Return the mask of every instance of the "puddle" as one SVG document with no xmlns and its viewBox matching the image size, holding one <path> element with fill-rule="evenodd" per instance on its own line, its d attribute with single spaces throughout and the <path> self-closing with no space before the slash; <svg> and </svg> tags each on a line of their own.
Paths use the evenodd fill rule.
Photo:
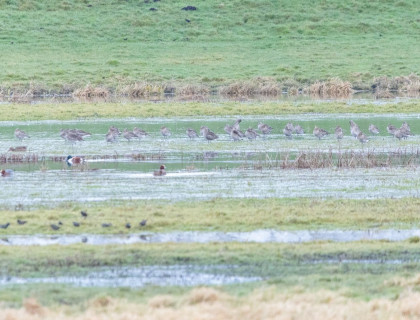
<svg viewBox="0 0 420 320">
<path fill-rule="evenodd" d="M 148 286 L 188 286 L 211 285 L 225 285 L 259 281 L 263 279 L 259 277 L 248 277 L 232 275 L 226 275 L 214 272 L 219 270 L 223 271 L 227 266 L 220 267 L 216 266 L 211 267 L 199 266 L 171 265 L 173 266 L 147 266 L 136 268 L 123 267 L 93 272 L 83 276 L 63 276 L 39 278 L 0 277 L 0 286 L 13 285 L 38 284 L 62 284 L 80 287 L 125 287 L 136 288 Z M 229 266 L 229 273 L 232 273 L 232 268 Z"/>
<path fill-rule="evenodd" d="M 319 241 L 350 242 L 352 241 L 371 240 L 403 241 L 413 237 L 420 237 L 420 229 L 396 230 L 397 229 L 377 230 L 309 230 L 289 231 L 269 230 L 263 229 L 247 232 L 202 232 L 196 231 L 160 233 L 147 233 L 124 235 L 96 235 L 92 234 L 78 235 L 53 235 L 55 236 L 41 235 L 28 236 L 26 235 L 12 235 L 0 239 L 0 245 L 11 246 L 29 246 L 68 245 L 80 243 L 86 243 L 92 245 L 98 245 L 146 243 L 201 243 L 224 242 L 261 243 L 297 243 Z"/>
</svg>

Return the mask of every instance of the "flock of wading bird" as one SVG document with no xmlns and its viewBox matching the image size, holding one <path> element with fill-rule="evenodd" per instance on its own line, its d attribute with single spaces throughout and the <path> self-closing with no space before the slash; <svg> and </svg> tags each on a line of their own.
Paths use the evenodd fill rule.
<svg viewBox="0 0 420 320">
<path fill-rule="evenodd" d="M 237 119 L 233 125 L 228 124 L 224 127 L 224 131 L 231 137 L 233 141 L 238 141 L 244 139 L 254 140 L 260 137 L 260 133 L 264 137 L 272 133 L 273 128 L 266 124 L 259 122 L 258 129 L 249 128 L 244 132 L 240 130 L 241 119 Z M 140 140 L 148 136 L 147 132 L 136 127 L 131 131 L 124 129 L 122 133 L 117 127 L 111 126 L 105 136 L 106 143 L 113 143 L 118 142 L 121 136 L 128 141 L 136 139 Z M 60 136 L 67 142 L 74 143 L 84 141 L 84 137 L 92 135 L 90 133 L 79 129 L 61 129 Z M 390 124 L 387 127 L 388 133 L 400 140 L 405 139 L 412 135 L 410 127 L 407 122 L 403 122 L 400 129 Z M 359 127 L 353 120 L 350 120 L 350 134 L 362 143 L 368 142 L 369 138 Z M 293 124 L 290 122 L 285 125 L 283 132 L 285 137 L 291 139 L 293 134 L 300 135 L 305 133 L 303 128 L 298 124 Z M 206 126 L 201 126 L 200 130 L 200 134 L 205 140 L 210 141 L 220 138 L 217 134 L 212 131 Z M 319 139 L 321 139 L 330 134 L 327 130 L 315 126 L 313 130 L 313 135 Z M 196 130 L 189 128 L 186 131 L 186 136 L 191 139 L 200 137 Z M 344 130 L 339 126 L 337 126 L 334 133 L 337 140 L 341 140 L 344 136 Z M 15 129 L 15 137 L 21 140 L 29 137 L 23 130 Z M 166 127 L 161 127 L 160 132 L 163 137 L 167 138 L 171 136 L 171 130 Z M 379 130 L 375 125 L 370 124 L 368 130 L 373 135 L 379 134 Z M 9 150 L 12 151 L 27 151 L 25 150 Z"/>
</svg>

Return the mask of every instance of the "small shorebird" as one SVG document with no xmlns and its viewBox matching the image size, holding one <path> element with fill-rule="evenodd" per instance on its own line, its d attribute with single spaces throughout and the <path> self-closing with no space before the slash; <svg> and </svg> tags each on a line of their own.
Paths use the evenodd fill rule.
<svg viewBox="0 0 420 320">
<path fill-rule="evenodd" d="M 166 138 L 170 136 L 171 136 L 171 132 L 169 128 L 168 130 L 168 128 L 163 126 L 160 131 L 163 137 Z"/>
<path fill-rule="evenodd" d="M 257 138 L 259 135 L 254 129 L 250 128 L 245 131 L 245 135 L 249 140 L 253 140 Z"/>
<path fill-rule="evenodd" d="M 369 141 L 365 134 L 361 131 L 360 131 L 357 137 L 357 138 L 362 144 L 367 142 Z"/>
<path fill-rule="evenodd" d="M 318 128 L 316 125 L 313 131 L 314 136 L 316 136 L 319 140 L 323 137 L 329 134 L 327 131 L 321 128 Z"/>
<path fill-rule="evenodd" d="M 1 176 L 4 177 L 9 177 L 13 175 L 14 173 L 15 172 L 11 169 L 2 169 L 1 172 Z"/>
<path fill-rule="evenodd" d="M 268 125 L 261 122 L 258 123 L 258 128 L 264 136 L 265 135 L 270 134 L 272 130 L 272 129 L 273 128 Z"/>
<path fill-rule="evenodd" d="M 227 124 L 226 124 L 224 128 L 224 131 L 228 134 L 230 135 L 232 130 L 233 130 L 233 127 L 231 125 Z"/>
<path fill-rule="evenodd" d="M 239 130 L 240 130 L 240 122 L 242 121 L 241 119 L 237 119 L 234 124 L 233 123 L 232 129 Z"/>
<path fill-rule="evenodd" d="M 118 134 L 114 133 L 116 132 L 109 131 L 108 132 L 105 137 L 106 142 L 109 143 L 113 143 L 118 141 Z"/>
<path fill-rule="evenodd" d="M 123 137 L 129 142 L 132 140 L 130 139 L 137 138 L 137 135 L 132 132 L 127 130 L 128 129 L 124 129 L 123 133 Z"/>
<path fill-rule="evenodd" d="M 206 126 L 201 126 L 200 131 L 200 135 L 204 137 L 205 135 L 206 130 L 208 130 L 210 129 Z M 230 135 L 230 132 L 229 133 Z"/>
<path fill-rule="evenodd" d="M 398 129 L 396 127 L 390 124 L 387 126 L 387 132 L 392 135 L 395 135 L 395 131 Z"/>
<path fill-rule="evenodd" d="M 194 129 L 188 128 L 186 131 L 187 136 L 191 139 L 197 138 L 198 136 L 197 132 Z"/>
<path fill-rule="evenodd" d="M 233 129 L 232 128 L 231 135 L 230 133 L 232 139 L 235 141 L 241 140 L 242 137 L 240 133 L 239 134 L 239 130 Z"/>
<path fill-rule="evenodd" d="M 294 132 L 297 134 L 304 134 L 304 130 L 300 125 L 296 125 L 294 128 Z"/>
<path fill-rule="evenodd" d="M 166 165 L 161 165 L 159 170 L 155 170 L 153 173 L 154 176 L 162 176 L 166 175 L 165 166 Z"/>
<path fill-rule="evenodd" d="M 200 130 L 200 131 L 203 135 L 205 139 L 209 142 L 218 138 L 218 137 L 215 133 L 208 129 L 210 128 L 203 126 L 202 126 Z"/>
<path fill-rule="evenodd" d="M 133 133 L 140 139 L 141 139 L 147 136 L 148 135 L 146 131 L 143 130 L 136 127 L 133 129 Z"/>
<path fill-rule="evenodd" d="M 342 128 L 339 126 L 338 125 L 335 129 L 335 135 L 337 139 L 337 140 L 341 140 L 343 137 L 344 136 Z"/>
<path fill-rule="evenodd" d="M 379 130 L 375 125 L 371 124 L 370 124 L 368 129 L 370 133 L 374 134 L 375 135 L 379 134 Z"/>
<path fill-rule="evenodd" d="M 15 137 L 20 140 L 23 140 L 25 138 L 30 138 L 30 136 L 28 135 L 23 131 L 18 128 L 17 128 L 14 133 Z"/>
<path fill-rule="evenodd" d="M 414 135 L 411 132 L 410 126 L 409 126 L 407 122 L 403 122 L 403 123 L 400 128 L 401 129 L 399 129 L 401 133 L 403 136 L 403 138 L 408 138 L 408 136 Z"/>
<path fill-rule="evenodd" d="M 86 161 L 81 157 L 77 157 L 79 156 L 74 157 L 70 155 L 68 155 L 66 159 L 66 162 L 69 167 L 71 166 L 83 164 Z"/>
<path fill-rule="evenodd" d="M 289 124 L 288 122 L 283 130 L 283 134 L 287 137 L 285 138 L 292 138 L 292 134 L 294 130 L 294 128 L 293 124 L 289 122 Z"/>
<path fill-rule="evenodd" d="M 353 137 L 357 138 L 359 133 L 361 132 L 361 131 L 357 124 L 352 120 L 349 121 L 350 125 L 350 132 Z"/>
</svg>

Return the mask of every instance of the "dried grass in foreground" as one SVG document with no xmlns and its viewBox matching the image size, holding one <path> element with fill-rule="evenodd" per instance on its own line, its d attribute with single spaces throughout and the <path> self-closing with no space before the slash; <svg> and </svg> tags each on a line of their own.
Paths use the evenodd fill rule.
<svg viewBox="0 0 420 320">
<path fill-rule="evenodd" d="M 335 319 L 370 319 L 416 319 L 420 317 L 420 292 L 414 292 L 410 286 L 396 299 L 376 299 L 369 302 L 347 298 L 337 293 L 322 291 L 315 293 L 297 293 L 281 294 L 272 288 L 259 290 L 243 298 L 235 298 L 212 288 L 200 288 L 194 289 L 184 297 L 176 297 L 167 295 L 152 297 L 147 304 L 139 304 L 105 297 L 96 299 L 88 303 L 86 310 L 78 314 L 70 312 L 63 307 L 56 309 L 49 309 L 40 305 L 33 299 L 27 300 L 22 308 L 17 310 L 4 308 L 0 308 L 0 320 L 33 320 L 44 319 L 65 320 L 69 319 L 84 320 L 163 319 L 167 320 L 176 319 L 215 319 L 219 320 L 228 319 L 232 320 L 271 319 Z"/>
</svg>

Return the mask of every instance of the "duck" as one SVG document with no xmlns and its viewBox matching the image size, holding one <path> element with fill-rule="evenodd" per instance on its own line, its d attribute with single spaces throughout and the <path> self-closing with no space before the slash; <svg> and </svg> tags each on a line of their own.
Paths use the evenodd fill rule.
<svg viewBox="0 0 420 320">
<path fill-rule="evenodd" d="M 319 140 L 323 137 L 329 134 L 327 131 L 321 128 L 318 128 L 316 125 L 313 131 L 314 136 L 316 136 Z"/>
<path fill-rule="evenodd" d="M 83 164 L 86 161 L 81 157 L 75 156 L 75 157 L 68 155 L 66 159 L 66 162 L 69 167 L 71 166 Z"/>
<path fill-rule="evenodd" d="M 255 140 L 259 135 L 254 129 L 250 128 L 245 131 L 245 136 L 250 140 Z"/>
<path fill-rule="evenodd" d="M 17 128 L 14 133 L 15 137 L 21 141 L 25 138 L 29 138 L 31 137 L 24 132 L 25 131 L 18 129 L 20 128 Z"/>
<path fill-rule="evenodd" d="M 154 171 L 153 174 L 155 176 L 162 176 L 166 175 L 165 166 L 166 165 L 161 165 L 159 170 Z"/>
<path fill-rule="evenodd" d="M 343 137 L 344 136 L 342 128 L 339 126 L 337 126 L 335 130 L 335 135 L 337 139 L 337 140 L 341 140 Z"/>
<path fill-rule="evenodd" d="M 166 138 L 170 136 L 171 136 L 171 132 L 169 128 L 163 126 L 160 131 L 163 137 Z"/>
<path fill-rule="evenodd" d="M 368 129 L 370 133 L 374 134 L 375 135 L 379 134 L 379 130 L 375 125 L 371 124 L 370 124 Z"/>
<path fill-rule="evenodd" d="M 205 139 L 209 142 L 212 140 L 218 139 L 218 135 L 217 135 L 208 128 L 209 127 L 202 126 L 200 130 L 200 131 L 203 135 Z"/>
<path fill-rule="evenodd" d="M 258 123 L 258 128 L 264 136 L 265 135 L 270 134 L 272 130 L 272 129 L 273 128 L 268 125 L 261 122 Z"/>
<path fill-rule="evenodd" d="M 197 138 L 198 136 L 197 132 L 193 129 L 189 128 L 187 128 L 186 132 L 187 136 L 191 139 Z"/>
<path fill-rule="evenodd" d="M 9 177 L 13 175 L 14 173 L 15 172 L 11 169 L 2 169 L 1 172 L 1 176 L 4 177 Z"/>
</svg>

